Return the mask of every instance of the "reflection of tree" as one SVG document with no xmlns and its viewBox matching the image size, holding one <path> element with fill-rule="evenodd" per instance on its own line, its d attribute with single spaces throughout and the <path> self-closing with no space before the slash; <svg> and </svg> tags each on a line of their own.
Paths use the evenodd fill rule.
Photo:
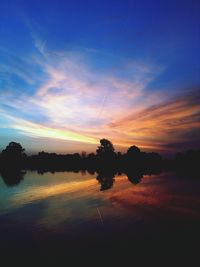
<svg viewBox="0 0 200 267">
<path fill-rule="evenodd" d="M 22 179 L 23 181 L 24 176 L 26 173 L 26 172 L 19 169 L 11 169 L 13 170 L 3 169 L 5 170 L 1 171 L 1 176 L 4 182 L 7 186 L 14 186 L 18 185 L 21 181 Z"/>
<path fill-rule="evenodd" d="M 140 183 L 143 177 L 143 173 L 141 171 L 137 170 L 130 170 L 126 172 L 126 174 L 128 178 L 128 179 L 131 183 L 136 184 Z"/>
<path fill-rule="evenodd" d="M 100 191 L 103 191 L 109 189 L 113 186 L 114 180 L 114 172 L 110 171 L 100 170 L 98 173 L 98 174 L 96 178 L 99 182 L 101 184 Z"/>
</svg>

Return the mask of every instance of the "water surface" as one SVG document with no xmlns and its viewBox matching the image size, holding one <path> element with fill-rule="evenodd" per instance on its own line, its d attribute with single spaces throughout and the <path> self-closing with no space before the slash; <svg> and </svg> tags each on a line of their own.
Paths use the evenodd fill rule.
<svg viewBox="0 0 200 267">
<path fill-rule="evenodd" d="M 33 252 L 42 255 L 48 255 L 52 251 L 56 256 L 61 252 L 71 249 L 70 253 L 80 254 L 86 246 L 95 254 L 95 250 L 106 246 L 114 250 L 127 251 L 133 244 L 144 244 L 162 244 L 170 243 L 179 245 L 183 244 L 192 246 L 199 236 L 200 215 L 199 211 L 200 203 L 200 179 L 179 178 L 173 173 L 164 173 L 157 175 L 144 175 L 139 184 L 134 184 L 129 181 L 126 175 L 119 175 L 114 178 L 112 187 L 107 190 L 100 191 L 101 185 L 94 175 L 87 173 L 61 172 L 40 174 L 28 171 L 18 185 L 12 186 L 7 186 L 4 179 L 0 179 L 0 220 L 1 250 L 10 251 L 19 255 L 18 250 L 23 248 L 27 253 Z"/>
</svg>

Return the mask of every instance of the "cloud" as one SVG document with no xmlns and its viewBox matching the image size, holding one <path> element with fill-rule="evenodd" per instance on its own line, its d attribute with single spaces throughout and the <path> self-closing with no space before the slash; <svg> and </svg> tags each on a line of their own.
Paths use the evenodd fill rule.
<svg viewBox="0 0 200 267">
<path fill-rule="evenodd" d="M 14 90 L 0 92 L 0 102 L 6 116 L 10 128 L 16 129 L 21 133 L 37 137 L 56 138 L 54 139 L 80 141 L 90 143 L 98 142 L 98 139 L 108 134 L 108 129 L 107 125 L 112 122 L 113 118 L 117 118 L 124 112 L 128 112 L 134 102 L 137 107 L 137 100 L 144 94 L 147 83 L 153 79 L 151 67 L 138 64 L 132 64 L 128 63 L 125 69 L 129 72 L 129 77 L 120 77 L 115 73 L 108 73 L 93 71 L 91 65 L 87 64 L 87 59 L 81 53 L 69 52 L 49 52 L 41 42 L 34 36 L 35 46 L 41 54 L 34 58 L 33 65 L 38 65 L 38 71 L 41 75 L 38 79 L 43 82 L 38 83 L 31 94 L 26 92 L 24 87 L 19 95 Z"/>
<path fill-rule="evenodd" d="M 0 128 L 7 127 L 18 130 L 22 134 L 23 134 L 34 137 L 35 138 L 39 137 L 43 138 L 44 137 L 52 139 L 73 141 L 84 142 L 93 144 L 97 141 L 91 137 L 84 135 L 79 134 L 75 132 L 67 130 L 67 129 L 63 130 L 58 128 L 48 127 L 38 123 L 34 123 L 20 118 L 18 118 L 12 115 L 7 115 L 4 111 L 0 109 L 0 113 L 3 118 L 7 121 L 7 125 L 1 126 Z"/>
<path fill-rule="evenodd" d="M 125 142 L 131 144 L 131 143 L 140 144 L 145 147 L 151 146 L 156 148 L 159 150 L 177 150 L 179 144 L 179 149 L 181 149 L 181 144 L 185 143 L 185 148 L 194 147 L 194 143 L 199 144 L 199 138 L 196 133 L 200 130 L 200 94 L 199 90 L 195 89 L 182 95 L 177 96 L 170 100 L 165 100 L 164 102 L 145 108 L 138 112 L 133 111 L 127 116 L 122 116 L 120 119 L 116 120 L 109 124 L 109 127 L 114 130 L 126 133 L 124 138 Z"/>
<path fill-rule="evenodd" d="M 42 54 L 40 55 L 46 56 L 46 48 L 45 41 L 44 41 L 37 36 L 33 33 L 32 32 L 32 37 L 35 48 Z"/>
<path fill-rule="evenodd" d="M 93 144 L 97 143 L 100 138 L 105 137 L 112 140 L 116 145 L 126 147 L 134 144 L 148 150 L 167 150 L 166 144 L 168 144 L 168 150 L 172 149 L 169 144 L 188 141 L 199 127 L 200 117 L 199 119 L 200 103 L 198 90 L 180 94 L 170 99 L 170 92 L 161 90 L 152 92 L 149 88 L 149 84 L 156 79 L 165 67 L 136 61 L 123 61 L 117 68 L 104 70 L 93 65 L 86 54 L 76 51 L 49 51 L 44 43 L 34 36 L 34 44 L 39 53 L 31 56 L 32 64 L 37 70 L 34 74 L 34 78 L 32 91 L 28 92 L 24 86 L 16 92 L 13 85 L 9 91 L 3 90 L 0 94 L 0 111 L 8 128 L 17 130 L 19 134 L 28 135 L 37 138 L 45 138 L 59 140 L 67 140 Z M 14 72 L 28 83 L 28 69 L 23 73 Z M 25 63 L 19 71 L 27 69 Z M 30 66 L 30 59 L 27 59 L 27 66 Z M 12 67 L 9 73 L 12 77 Z"/>
</svg>

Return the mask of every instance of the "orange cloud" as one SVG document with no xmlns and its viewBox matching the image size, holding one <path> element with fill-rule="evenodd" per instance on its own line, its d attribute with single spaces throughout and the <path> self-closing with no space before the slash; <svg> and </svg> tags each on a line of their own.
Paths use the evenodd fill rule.
<svg viewBox="0 0 200 267">
<path fill-rule="evenodd" d="M 177 97 L 169 101 L 164 102 L 164 103 L 145 108 L 140 112 L 136 112 L 132 111 L 130 115 L 123 117 L 117 120 L 113 120 L 113 122 L 109 124 L 110 128 L 116 131 L 125 133 L 124 139 L 126 144 L 130 144 L 135 143 L 136 145 L 140 145 L 145 148 L 153 148 L 162 150 L 162 147 L 166 144 L 181 142 L 188 142 L 188 135 L 194 133 L 200 129 L 200 96 L 199 91 L 195 90 L 180 97 Z M 170 145 L 168 149 L 171 149 Z"/>
<path fill-rule="evenodd" d="M 138 62 L 130 62 L 125 66 L 118 66 L 118 72 L 106 73 L 94 71 L 85 62 L 84 56 L 67 53 L 53 53 L 47 52 L 44 43 L 37 43 L 36 47 L 43 57 L 35 63 L 39 65 L 44 76 L 37 85 L 31 94 L 17 94 L 13 91 L 0 93 L 1 117 L 4 123 L 0 127 L 14 129 L 19 133 L 35 138 L 47 138 L 55 142 L 64 141 L 82 142 L 84 144 L 96 145 L 100 138 L 107 138 L 123 150 L 134 144 L 146 150 L 173 150 L 173 144 L 199 140 L 197 135 L 200 125 L 200 96 L 198 90 L 169 99 L 170 93 L 165 91 L 153 93 L 148 87 L 150 82 L 154 81 L 163 68 Z"/>
</svg>

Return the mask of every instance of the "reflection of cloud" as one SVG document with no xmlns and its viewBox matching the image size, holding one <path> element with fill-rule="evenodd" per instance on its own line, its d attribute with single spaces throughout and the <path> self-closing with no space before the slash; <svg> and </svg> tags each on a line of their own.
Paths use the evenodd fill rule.
<svg viewBox="0 0 200 267">
<path fill-rule="evenodd" d="M 178 218 L 192 219 L 200 217 L 198 210 L 199 204 L 199 189 L 195 190 L 195 183 L 188 187 L 188 180 L 184 182 L 180 188 L 180 182 L 173 174 L 169 173 L 164 173 L 159 175 L 150 175 L 152 176 L 145 175 L 143 181 L 136 186 L 130 186 L 128 183 L 123 189 L 120 185 L 120 189 L 112 191 L 113 192 L 108 191 L 106 196 L 108 200 L 114 203 L 118 210 L 123 209 L 123 215 L 126 214 L 126 211 L 130 212 L 134 217 L 142 218 L 149 222 L 150 219 L 160 218 L 164 220 L 170 218 L 174 221 L 174 218 Z M 176 192 L 178 187 L 178 193 Z M 117 178 L 116 183 L 117 185 Z M 125 186 L 125 180 L 124 183 Z"/>
<path fill-rule="evenodd" d="M 82 197 L 86 194 L 88 194 L 88 190 L 89 190 L 95 186 L 97 186 L 97 183 L 95 179 L 89 179 L 91 180 L 72 182 L 60 183 L 60 184 L 49 186 L 42 186 L 34 188 L 34 187 L 27 191 L 20 193 L 22 194 L 15 195 L 15 197 L 10 199 L 10 202 L 16 207 L 37 201 L 45 200 L 46 199 L 50 197 L 61 196 L 59 195 L 66 194 L 75 194 L 74 198 Z"/>
</svg>

